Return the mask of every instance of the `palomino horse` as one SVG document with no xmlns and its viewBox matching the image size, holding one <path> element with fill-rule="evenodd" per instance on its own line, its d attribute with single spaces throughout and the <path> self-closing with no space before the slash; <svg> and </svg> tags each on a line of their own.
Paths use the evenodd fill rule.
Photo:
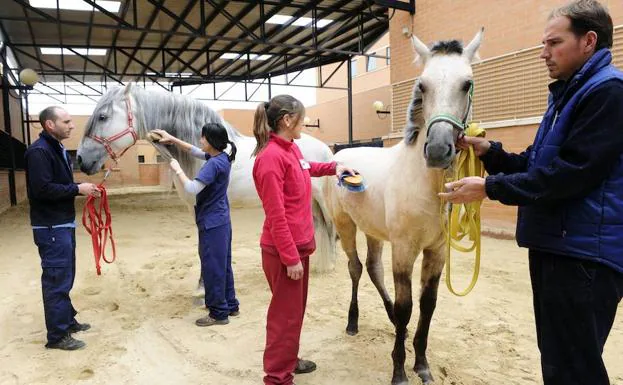
<svg viewBox="0 0 623 385">
<path fill-rule="evenodd" d="M 101 97 L 88 121 L 77 154 L 81 170 L 90 176 L 98 172 L 108 157 L 116 160 L 139 139 L 145 139 L 149 130 L 160 128 L 187 142 L 198 145 L 202 126 L 209 122 L 222 123 L 227 129 L 229 138 L 236 144 L 238 151 L 232 169 L 228 191 L 231 206 L 244 207 L 260 206 L 260 202 L 255 189 L 252 177 L 253 158 L 251 154 L 256 142 L 254 138 L 243 135 L 223 120 L 218 113 L 206 105 L 189 97 L 166 92 L 150 92 L 137 86 L 129 85 L 111 89 Z M 335 258 L 335 233 L 331 222 L 326 220 L 326 210 L 322 193 L 322 178 L 313 178 L 312 192 L 313 198 L 312 205 L 318 250 L 313 260 L 312 266 L 315 271 L 327 271 L 332 269 Z M 306 159 L 321 162 L 331 161 L 332 153 L 326 144 L 304 133 L 297 143 Z M 166 146 L 172 156 L 177 159 L 187 175 L 194 176 L 204 162 L 172 146 Z M 174 177 L 179 196 L 190 206 L 194 206 L 195 197 L 187 194 Z"/>
<path fill-rule="evenodd" d="M 407 326 L 412 312 L 412 276 L 414 263 L 419 253 L 423 250 L 419 320 L 413 343 L 415 351 L 415 370 L 425 385 L 431 383 L 433 379 L 426 356 L 427 341 L 431 319 L 436 305 L 438 285 L 444 264 L 445 237 L 442 226 L 446 220 L 440 213 L 442 203 L 437 195 L 443 179 L 444 169 L 450 167 L 455 157 L 455 144 L 471 114 L 471 99 L 473 84 L 471 63 L 481 42 L 482 29 L 464 49 L 459 41 L 440 41 L 430 49 L 414 36 L 412 42 L 424 65 L 423 72 L 415 84 L 408 112 L 404 141 L 390 148 L 353 148 L 338 152 L 333 159 L 355 168 L 364 176 L 367 189 L 362 192 L 351 192 L 338 186 L 334 178 L 327 179 L 324 189 L 327 206 L 349 260 L 348 264 L 352 285 L 352 296 L 348 318 L 347 333 L 353 335 L 358 332 L 358 311 L 357 292 L 362 270 L 356 247 L 356 233 L 357 227 L 366 234 L 368 248 L 366 266 L 371 279 L 381 296 L 390 319 L 395 325 L 396 333 L 393 353 L 393 385 L 409 383 L 404 369 Z M 392 303 L 384 284 L 381 256 L 383 240 L 391 242 L 393 275 L 395 287 L 395 304 Z M 420 129 L 425 129 L 425 135 L 419 135 Z"/>
</svg>

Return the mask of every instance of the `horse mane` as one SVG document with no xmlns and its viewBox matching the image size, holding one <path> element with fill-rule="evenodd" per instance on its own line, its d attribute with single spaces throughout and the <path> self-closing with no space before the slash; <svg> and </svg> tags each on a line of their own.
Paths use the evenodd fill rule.
<svg viewBox="0 0 623 385">
<path fill-rule="evenodd" d="M 455 54 L 462 55 L 463 51 L 463 45 L 461 41 L 455 40 L 449 40 L 445 41 L 439 41 L 434 43 L 430 49 L 431 55 L 441 54 L 442 55 L 446 55 Z"/>
<path fill-rule="evenodd" d="M 223 119 L 216 111 L 205 104 L 189 96 L 177 94 L 170 92 L 152 92 L 136 86 L 131 86 L 130 91 L 136 104 L 136 128 L 140 137 L 145 137 L 147 131 L 158 128 L 166 131 L 178 138 L 199 147 L 199 139 L 201 135 L 201 128 L 207 123 L 221 123 L 226 129 L 230 140 L 236 144 L 243 135 Z M 175 146 L 165 146 L 174 158 L 178 160 L 183 169 L 188 171 L 188 175 L 194 175 L 203 162 L 199 162 L 185 151 L 181 151 Z"/>
<path fill-rule="evenodd" d="M 406 125 L 404 129 L 404 139 L 407 145 L 411 145 L 415 143 L 421 129 L 424 125 L 422 102 L 422 93 L 419 86 L 420 79 L 418 78 L 414 84 L 411 100 L 407 110 L 407 114 Z"/>
</svg>

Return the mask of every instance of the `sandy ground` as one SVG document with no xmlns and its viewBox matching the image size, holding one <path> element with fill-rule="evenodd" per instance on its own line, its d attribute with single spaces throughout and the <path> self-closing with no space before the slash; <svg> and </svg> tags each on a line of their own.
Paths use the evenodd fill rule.
<svg viewBox="0 0 623 385">
<path fill-rule="evenodd" d="M 119 254 L 115 264 L 103 266 L 103 276 L 96 276 L 89 241 L 83 228 L 78 229 L 78 274 L 72 295 L 80 322 L 91 322 L 93 329 L 77 335 L 88 344 L 86 349 L 74 353 L 44 349 L 45 335 L 41 296 L 39 259 L 28 224 L 26 205 L 13 208 L 0 217 L 0 384 L 261 384 L 265 317 L 269 294 L 261 268 L 257 244 L 262 215 L 259 209 L 237 209 L 233 211 L 235 276 L 242 314 L 225 327 L 197 328 L 193 321 L 204 314 L 203 309 L 192 304 L 198 273 L 197 243 L 194 224 L 187 210 L 173 194 L 152 193 L 147 195 L 121 195 L 110 197 Z M 466 298 L 455 298 L 442 286 L 429 341 L 428 358 L 438 384 L 540 384 L 540 374 L 534 331 L 526 253 L 510 241 L 485 238 L 481 276 L 475 290 Z M 391 351 L 393 344 L 393 331 L 374 287 L 365 274 L 360 289 L 360 333 L 352 338 L 344 332 L 350 295 L 350 285 L 345 255 L 341 253 L 335 273 L 311 278 L 310 297 L 302 341 L 301 355 L 316 360 L 320 369 L 312 374 L 297 376 L 298 385 L 321 384 L 389 384 L 391 376 Z M 623 350 L 623 315 L 620 311 L 604 353 L 613 384 L 623 384 L 623 367 L 619 364 Z M 466 285 L 472 262 L 458 255 L 454 269 L 456 286 Z M 413 351 L 409 340 L 406 365 L 411 384 L 421 383 L 412 371 Z M 389 270 L 389 248 L 385 245 L 386 282 L 393 293 Z M 416 309 L 409 329 L 413 337 L 417 313 Z"/>
</svg>

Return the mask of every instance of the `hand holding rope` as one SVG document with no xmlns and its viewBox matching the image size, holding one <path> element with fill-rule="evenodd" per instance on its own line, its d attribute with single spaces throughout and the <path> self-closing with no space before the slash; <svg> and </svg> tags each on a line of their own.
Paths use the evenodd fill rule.
<svg viewBox="0 0 623 385">
<path fill-rule="evenodd" d="M 480 212 L 482 198 L 468 203 L 452 204 L 447 223 L 443 228 L 447 243 L 446 256 L 446 272 L 445 277 L 446 285 L 451 293 L 458 296 L 465 296 L 473 289 L 479 276 L 481 248 L 481 233 Z M 474 152 L 474 148 L 470 145 L 468 149 L 460 152 L 452 169 L 454 171 L 453 175 L 444 175 L 442 182 L 440 197 L 446 196 L 445 189 L 445 183 L 461 181 L 469 177 L 484 177 L 484 167 Z M 469 285 L 463 292 L 456 292 L 452 286 L 451 273 L 451 249 L 466 253 L 475 251 L 474 271 Z M 473 123 L 468 125 L 465 131 L 465 136 L 484 137 L 485 133 L 484 129 L 479 128 L 477 124 Z M 459 242 L 467 236 L 472 245 L 464 246 Z M 441 204 L 442 218 L 445 204 Z"/>
<path fill-rule="evenodd" d="M 106 191 L 104 183 L 110 173 L 110 169 L 108 169 L 102 182 L 97 186 L 99 191 L 99 206 L 96 205 L 97 196 L 89 195 L 83 209 L 82 223 L 86 230 L 91 236 L 97 275 L 101 275 L 101 262 L 102 258 L 106 263 L 111 263 L 115 261 L 116 257 L 116 250 L 112 228 L 112 220 Z M 109 238 L 112 249 L 112 258 L 108 260 L 105 254 L 106 248 L 106 243 Z"/>
</svg>

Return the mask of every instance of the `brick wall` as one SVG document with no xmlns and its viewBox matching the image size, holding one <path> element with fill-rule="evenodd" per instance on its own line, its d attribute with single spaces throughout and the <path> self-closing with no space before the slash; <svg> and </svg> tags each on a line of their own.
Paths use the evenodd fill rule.
<svg viewBox="0 0 623 385">
<path fill-rule="evenodd" d="M 418 0 L 416 4 L 416 15 L 412 16 L 405 12 L 397 12 L 390 23 L 390 42 L 392 54 L 391 79 L 392 84 L 415 77 L 420 73 L 413 63 L 415 55 L 410 42 L 402 33 L 402 27 L 410 28 L 418 38 L 427 44 L 437 40 L 458 39 L 469 42 L 481 26 L 485 28 L 485 35 L 480 51 L 481 58 L 485 59 L 540 45 L 546 20 L 551 10 L 558 6 L 565 4 L 567 0 L 528 0 L 506 1 L 476 0 L 468 1 L 446 0 Z M 608 0 L 601 2 L 608 7 L 615 26 L 623 24 L 623 0 Z"/>
</svg>

